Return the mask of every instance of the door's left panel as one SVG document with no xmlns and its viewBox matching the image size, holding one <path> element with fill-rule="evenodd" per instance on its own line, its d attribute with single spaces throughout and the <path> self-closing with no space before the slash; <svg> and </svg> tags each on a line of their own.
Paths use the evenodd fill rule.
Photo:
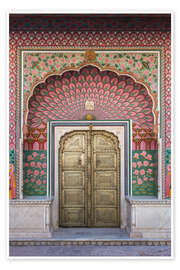
<svg viewBox="0 0 180 270">
<path fill-rule="evenodd" d="M 59 163 L 60 180 L 59 178 L 60 184 L 60 226 L 68 227 L 72 227 L 87 226 L 87 204 L 86 200 L 87 186 L 87 173 L 86 169 L 87 159 L 87 153 L 86 149 L 87 145 L 87 134 L 84 132 L 74 132 L 71 134 L 67 134 L 67 138 L 64 138 L 64 141 L 61 146 L 59 154 L 60 164 Z"/>
</svg>

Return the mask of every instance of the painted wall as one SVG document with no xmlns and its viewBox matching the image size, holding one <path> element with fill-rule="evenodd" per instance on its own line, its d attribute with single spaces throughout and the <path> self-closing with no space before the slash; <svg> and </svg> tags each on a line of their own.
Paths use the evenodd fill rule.
<svg viewBox="0 0 180 270">
<path fill-rule="evenodd" d="M 170 173 L 169 156 L 171 144 L 171 112 L 170 108 L 171 92 L 171 63 L 170 53 L 171 47 L 170 32 L 130 31 L 125 32 L 121 31 L 109 32 L 94 31 L 90 32 L 86 31 L 82 32 L 78 31 L 70 32 L 34 31 L 10 31 L 10 63 L 9 67 L 10 75 L 10 102 L 9 127 L 10 137 L 9 141 L 10 147 L 10 162 L 15 165 L 16 181 L 19 182 L 19 145 L 21 108 L 19 104 L 24 104 L 24 112 L 27 116 L 28 122 L 28 128 L 27 137 L 24 141 L 24 155 L 23 159 L 24 167 L 24 195 L 45 195 L 46 183 L 46 160 L 47 140 L 45 123 L 50 119 L 82 120 L 86 113 L 83 103 L 87 98 L 96 98 L 94 116 L 96 120 L 120 119 L 133 118 L 133 191 L 134 195 L 157 195 L 157 141 L 153 135 L 154 123 L 154 116 L 152 112 L 152 100 L 146 91 L 147 87 L 157 102 L 160 93 L 159 105 L 154 110 L 154 114 L 159 111 L 161 120 L 159 132 L 166 135 L 162 139 L 163 152 L 167 153 L 163 158 L 162 162 L 164 165 L 162 173 L 168 186 L 170 182 Z M 95 59 L 88 59 L 86 51 L 90 48 L 95 50 Z M 82 76 L 79 80 L 79 92 L 75 82 L 68 77 L 71 73 L 76 79 Z M 92 63 L 97 64 L 94 77 L 87 72 L 93 72 Z M 168 189 L 164 181 L 163 188 L 166 192 L 166 197 L 169 197 Z M 63 92 L 56 92 L 58 80 Z M 55 74 L 51 84 L 52 76 L 43 82 L 47 76 Z M 85 64 L 92 65 L 88 68 L 79 68 Z M 138 100 L 130 95 L 134 91 Z M 64 72 L 69 69 L 77 69 L 76 71 Z M 106 69 L 111 71 L 100 71 L 100 67 Z M 137 80 L 140 84 L 135 83 L 131 76 Z M 94 92 L 89 86 L 94 84 Z M 77 108 L 77 97 L 80 102 Z M 57 113 L 53 114 L 56 106 Z M 17 191 L 17 198 L 20 192 Z"/>
</svg>

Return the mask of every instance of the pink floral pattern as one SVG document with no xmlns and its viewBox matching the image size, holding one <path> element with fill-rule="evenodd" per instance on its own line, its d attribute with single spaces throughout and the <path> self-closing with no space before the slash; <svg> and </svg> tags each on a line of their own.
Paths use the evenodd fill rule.
<svg viewBox="0 0 180 270">
<path fill-rule="evenodd" d="M 24 185 L 23 192 L 24 190 L 24 195 L 46 195 L 47 181 L 47 176 L 46 163 L 47 161 L 45 151 L 24 151 L 24 171 L 23 169 L 24 175 Z"/>
<path fill-rule="evenodd" d="M 120 72 L 129 72 L 134 74 L 137 79 L 141 79 L 143 78 L 145 82 L 150 83 L 152 92 L 157 92 L 158 70 L 158 54 L 154 52 L 149 53 L 147 52 L 138 52 L 130 53 L 125 52 L 115 53 L 117 52 L 109 53 L 102 53 L 96 52 L 96 58 L 97 62 L 103 67 L 107 65 L 116 68 Z M 80 53 L 74 52 L 62 53 L 53 53 L 31 52 L 32 53 L 24 53 L 24 88 L 26 93 L 31 87 L 31 83 L 35 80 L 39 80 L 43 78 L 48 72 L 56 71 L 57 72 L 66 67 L 73 65 L 77 67 L 84 62 L 84 52 Z M 46 70 L 46 72 L 43 71 Z"/>
<path fill-rule="evenodd" d="M 158 169 L 157 158 L 157 151 L 148 150 L 146 151 L 142 151 L 138 150 L 140 151 L 133 151 L 133 162 L 132 166 L 133 178 L 133 195 L 156 195 L 157 193 L 157 173 Z"/>
</svg>

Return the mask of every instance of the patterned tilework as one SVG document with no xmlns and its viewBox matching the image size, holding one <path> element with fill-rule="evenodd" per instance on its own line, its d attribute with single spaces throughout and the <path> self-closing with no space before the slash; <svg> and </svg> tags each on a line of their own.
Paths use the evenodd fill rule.
<svg viewBox="0 0 180 270">
<path fill-rule="evenodd" d="M 170 49 L 166 51 L 165 63 L 165 67 L 167 71 L 167 73 L 165 73 L 165 90 L 166 88 L 165 97 L 165 108 L 166 114 L 165 112 L 166 130 L 166 148 L 170 148 L 171 146 L 171 94 L 172 96 L 171 89 L 171 53 Z"/>
<path fill-rule="evenodd" d="M 158 171 L 157 162 L 157 150 L 147 150 L 145 151 L 137 150 L 132 152 L 133 155 L 132 160 L 133 158 L 132 167 L 133 168 L 132 175 L 133 173 L 132 179 L 133 183 L 132 184 L 133 195 L 137 196 L 141 195 L 145 196 L 150 196 L 157 195 L 157 175 Z"/>
<path fill-rule="evenodd" d="M 46 195 L 47 183 L 47 152 L 45 151 L 29 151 L 31 150 L 27 151 L 24 150 L 23 161 L 24 171 L 23 169 L 24 175 L 24 195 L 28 196 L 32 195 L 33 196 L 39 196 Z"/>
<path fill-rule="evenodd" d="M 169 164 L 170 162 L 171 164 L 171 149 L 166 149 L 166 175 L 167 173 L 167 167 Z"/>
<path fill-rule="evenodd" d="M 13 149 L 9 151 L 9 163 L 14 165 L 14 169 L 15 167 L 15 150 Z"/>
</svg>

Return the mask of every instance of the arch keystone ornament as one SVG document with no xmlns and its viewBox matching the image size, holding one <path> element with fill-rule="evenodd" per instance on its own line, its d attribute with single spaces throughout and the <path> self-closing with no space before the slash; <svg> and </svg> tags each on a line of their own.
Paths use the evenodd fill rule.
<svg viewBox="0 0 180 270">
<path fill-rule="evenodd" d="M 93 115 L 89 114 L 86 115 L 86 120 L 90 121 L 93 120 Z"/>
<path fill-rule="evenodd" d="M 85 53 L 85 60 L 88 62 L 94 62 L 96 59 L 96 55 L 95 51 L 91 49 L 92 50 L 87 50 Z"/>
</svg>

